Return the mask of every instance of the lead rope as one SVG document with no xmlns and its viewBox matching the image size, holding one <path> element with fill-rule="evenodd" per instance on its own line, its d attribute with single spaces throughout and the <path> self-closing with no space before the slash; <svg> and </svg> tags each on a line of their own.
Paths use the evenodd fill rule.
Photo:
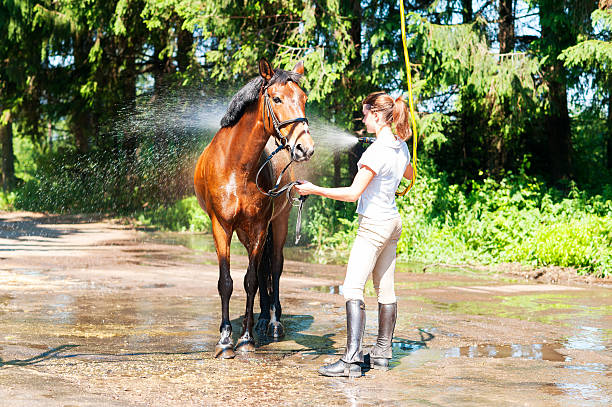
<svg viewBox="0 0 612 407">
<path fill-rule="evenodd" d="M 291 191 L 294 186 L 300 183 L 300 181 L 293 181 L 279 188 L 280 182 L 285 172 L 294 161 L 290 161 L 284 168 L 277 179 L 275 186 L 268 191 L 264 191 L 259 187 L 258 178 L 262 170 L 270 161 L 275 154 L 284 148 L 281 144 L 273 153 L 269 155 L 256 174 L 256 186 L 261 193 L 272 198 L 275 198 L 279 196 L 284 192 L 286 193 L 288 203 L 295 207 L 298 206 L 298 211 L 296 223 L 295 244 L 297 244 L 301 237 L 301 222 L 303 205 L 308 196 L 309 195 L 301 195 L 297 198 L 291 196 Z"/>
<path fill-rule="evenodd" d="M 297 245 L 301 237 L 301 225 L 302 213 L 303 205 L 308 196 L 309 195 L 300 195 L 300 197 L 298 198 L 292 198 L 293 200 L 292 205 L 295 206 L 293 203 L 297 199 L 299 202 L 297 218 L 296 222 L 295 241 L 294 245 L 295 244 Z"/>
</svg>

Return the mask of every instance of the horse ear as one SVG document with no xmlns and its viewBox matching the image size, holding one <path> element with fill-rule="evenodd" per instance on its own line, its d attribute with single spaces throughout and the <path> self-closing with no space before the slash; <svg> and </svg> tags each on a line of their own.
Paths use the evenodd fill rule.
<svg viewBox="0 0 612 407">
<path fill-rule="evenodd" d="M 265 81 L 269 81 L 273 76 L 274 75 L 274 71 L 272 67 L 268 61 L 264 58 L 262 58 L 259 62 L 259 70 L 260 74 L 264 79 Z"/>
<path fill-rule="evenodd" d="M 292 71 L 300 75 L 304 75 L 304 65 L 303 61 L 299 61 L 295 66 Z"/>
</svg>

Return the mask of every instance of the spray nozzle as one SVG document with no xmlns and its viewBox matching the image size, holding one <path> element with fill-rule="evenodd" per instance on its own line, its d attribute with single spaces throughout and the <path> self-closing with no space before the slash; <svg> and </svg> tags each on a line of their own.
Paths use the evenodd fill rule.
<svg viewBox="0 0 612 407">
<path fill-rule="evenodd" d="M 367 143 L 369 144 L 373 143 L 376 139 L 375 137 L 358 137 L 358 141 L 363 143 Z"/>
</svg>

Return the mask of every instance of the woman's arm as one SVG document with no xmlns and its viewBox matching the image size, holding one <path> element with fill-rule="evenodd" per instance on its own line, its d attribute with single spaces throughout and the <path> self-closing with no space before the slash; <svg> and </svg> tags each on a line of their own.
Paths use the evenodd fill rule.
<svg viewBox="0 0 612 407">
<path fill-rule="evenodd" d="M 409 180 L 412 180 L 413 176 L 413 168 L 411 163 L 410 162 L 407 166 L 403 175 L 403 177 Z"/>
<path fill-rule="evenodd" d="M 302 195 L 314 194 L 337 200 L 349 202 L 354 202 L 359 198 L 376 174 L 368 166 L 362 166 L 356 175 L 350 187 L 327 188 L 318 186 L 308 182 L 303 183 L 295 186 L 296 190 Z"/>
</svg>

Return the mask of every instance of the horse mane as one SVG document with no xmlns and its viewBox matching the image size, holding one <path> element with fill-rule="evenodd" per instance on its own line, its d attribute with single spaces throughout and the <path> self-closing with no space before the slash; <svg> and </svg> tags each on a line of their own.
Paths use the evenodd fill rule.
<svg viewBox="0 0 612 407">
<path fill-rule="evenodd" d="M 230 102 L 227 110 L 220 123 L 222 128 L 234 126 L 239 120 L 248 106 L 259 99 L 261 92 L 264 87 L 268 87 L 276 83 L 285 84 L 290 80 L 298 85 L 303 75 L 291 71 L 287 71 L 280 69 L 275 69 L 273 77 L 266 84 L 263 77 L 259 76 L 252 79 L 234 95 Z"/>
</svg>

